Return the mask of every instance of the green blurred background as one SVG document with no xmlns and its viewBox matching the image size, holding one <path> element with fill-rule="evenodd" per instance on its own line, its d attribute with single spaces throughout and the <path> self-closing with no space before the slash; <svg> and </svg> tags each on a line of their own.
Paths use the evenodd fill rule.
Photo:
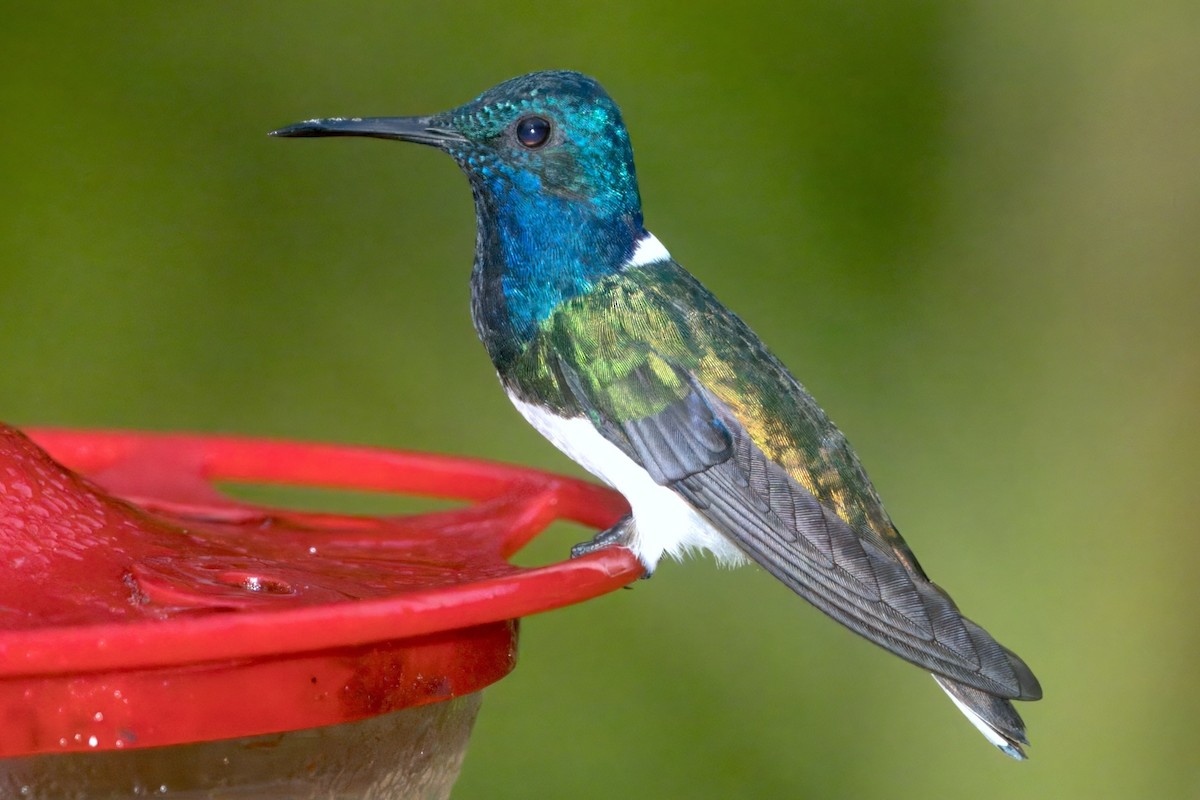
<svg viewBox="0 0 1200 800">
<path fill-rule="evenodd" d="M 14 423 L 232 432 L 435 450 L 573 471 L 507 404 L 469 324 L 467 279 L 475 235 L 469 191 L 451 161 L 427 149 L 373 141 L 278 141 L 266 131 L 308 116 L 425 113 L 456 105 L 502 79 L 538 68 L 576 68 L 598 76 L 622 105 L 635 144 L 648 226 L 789 363 L 851 438 L 924 566 L 969 613 L 1029 660 L 1045 686 L 1045 701 L 1021 706 L 1034 743 L 1031 762 L 1015 765 L 987 745 L 924 675 L 844 633 L 758 571 L 669 564 L 635 590 L 525 621 L 520 668 L 489 692 L 455 797 L 1191 797 L 1200 795 L 1196 477 L 1200 474 L 1200 6 L 1190 1 L 1115 9 L 1100 3 L 815 2 L 781 3 L 491 4 L 457 3 L 44 3 L 8 7 L 0 37 L 0 182 L 0 417 Z M 554 530 L 525 558 L 557 560 L 584 530 Z"/>
</svg>

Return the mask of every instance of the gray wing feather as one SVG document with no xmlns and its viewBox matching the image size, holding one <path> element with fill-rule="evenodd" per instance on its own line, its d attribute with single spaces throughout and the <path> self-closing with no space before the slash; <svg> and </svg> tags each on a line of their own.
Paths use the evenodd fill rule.
<svg viewBox="0 0 1200 800">
<path fill-rule="evenodd" d="M 1031 699 L 1041 694 L 1026 665 L 960 612 L 949 596 L 922 574 L 915 574 L 888 549 L 857 533 L 761 451 L 724 405 L 700 386 L 693 385 L 694 391 L 658 414 L 620 425 L 629 448 L 660 484 L 673 487 L 756 562 L 799 595 L 848 628 L 918 666 L 1000 698 Z"/>
<path fill-rule="evenodd" d="M 630 446 L 657 484 L 666 485 L 677 482 L 717 464 L 727 462 L 731 455 L 731 437 L 727 429 L 716 417 L 700 393 L 691 391 L 684 399 L 669 405 L 660 413 L 624 424 L 622 428 Z M 678 434 L 682 430 L 688 430 L 690 435 L 682 437 Z"/>
<path fill-rule="evenodd" d="M 734 458 L 689 476 L 673 486 L 765 569 L 798 594 L 848 628 L 919 666 L 990 694 L 1007 698 L 1024 698 L 1023 678 L 1005 650 L 978 626 L 962 616 L 950 598 L 934 584 L 912 574 L 887 551 L 856 535 L 845 522 L 823 507 L 811 495 L 749 442 L 746 434 L 734 428 Z M 773 474 L 768 478 L 779 487 L 771 495 L 782 503 L 772 509 L 745 479 L 746 465 L 755 459 L 767 462 L 755 466 Z M 829 554 L 814 542 L 828 542 Z"/>
<path fill-rule="evenodd" d="M 601 433 L 647 469 L 656 482 L 678 492 L 761 566 L 810 603 L 855 632 L 912 663 L 952 681 L 999 698 L 1037 699 L 1042 692 L 1028 667 L 971 620 L 964 618 L 950 597 L 916 568 L 901 561 L 894 551 L 861 534 L 825 506 L 754 444 L 746 430 L 726 406 L 681 369 L 678 374 L 692 389 L 651 416 L 614 423 L 592 414 Z M 560 365 L 565 383 L 585 410 L 590 406 L 582 383 L 566 365 Z"/>
</svg>

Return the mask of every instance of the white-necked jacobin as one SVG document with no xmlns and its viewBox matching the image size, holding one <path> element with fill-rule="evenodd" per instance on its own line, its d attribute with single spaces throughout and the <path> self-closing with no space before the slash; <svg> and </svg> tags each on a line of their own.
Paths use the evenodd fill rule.
<svg viewBox="0 0 1200 800">
<path fill-rule="evenodd" d="M 812 397 L 748 327 L 673 259 L 663 244 L 645 229 L 631 146 L 619 109 L 597 82 L 576 72 L 546 71 L 508 80 L 452 111 L 425 117 L 317 119 L 273 132 L 287 137 L 364 136 L 429 144 L 451 155 L 470 180 L 477 217 L 477 243 L 471 280 L 473 321 L 507 394 L 524 417 L 555 446 L 627 497 L 632 513 L 573 551 L 576 556 L 610 544 L 629 547 L 650 574 L 664 554 L 679 557 L 690 550 L 710 550 L 724 564 L 756 562 L 804 599 L 853 631 L 933 674 L 934 679 L 989 741 L 1011 757 L 1024 758 L 1025 726 L 1010 701 L 1040 699 L 1040 683 L 1022 660 L 961 614 L 946 592 L 930 581 L 892 522 L 852 448 Z"/>
</svg>

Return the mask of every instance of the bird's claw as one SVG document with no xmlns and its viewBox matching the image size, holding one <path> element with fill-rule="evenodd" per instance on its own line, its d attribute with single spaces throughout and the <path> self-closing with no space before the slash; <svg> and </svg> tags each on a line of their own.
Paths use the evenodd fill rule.
<svg viewBox="0 0 1200 800">
<path fill-rule="evenodd" d="M 609 528 L 599 532 L 590 540 L 576 544 L 571 549 L 571 558 L 577 558 L 611 546 L 622 546 L 632 549 L 632 539 L 635 532 L 633 519 L 631 514 L 623 517 L 615 524 Z M 646 579 L 652 576 L 652 570 L 646 568 L 641 578 Z"/>
<path fill-rule="evenodd" d="M 596 534 L 591 540 L 574 545 L 571 549 L 571 558 L 577 558 L 610 546 L 628 546 L 633 533 L 633 523 L 632 514 L 623 516 L 615 525 Z"/>
</svg>

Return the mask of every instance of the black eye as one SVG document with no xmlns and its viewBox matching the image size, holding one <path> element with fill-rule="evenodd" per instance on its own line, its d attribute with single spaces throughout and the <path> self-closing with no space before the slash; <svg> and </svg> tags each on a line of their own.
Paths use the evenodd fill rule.
<svg viewBox="0 0 1200 800">
<path fill-rule="evenodd" d="M 545 144 L 549 138 L 551 130 L 551 123 L 541 116 L 529 116 L 521 119 L 517 122 L 516 135 L 519 142 L 524 146 L 530 149 L 536 149 Z"/>
</svg>

